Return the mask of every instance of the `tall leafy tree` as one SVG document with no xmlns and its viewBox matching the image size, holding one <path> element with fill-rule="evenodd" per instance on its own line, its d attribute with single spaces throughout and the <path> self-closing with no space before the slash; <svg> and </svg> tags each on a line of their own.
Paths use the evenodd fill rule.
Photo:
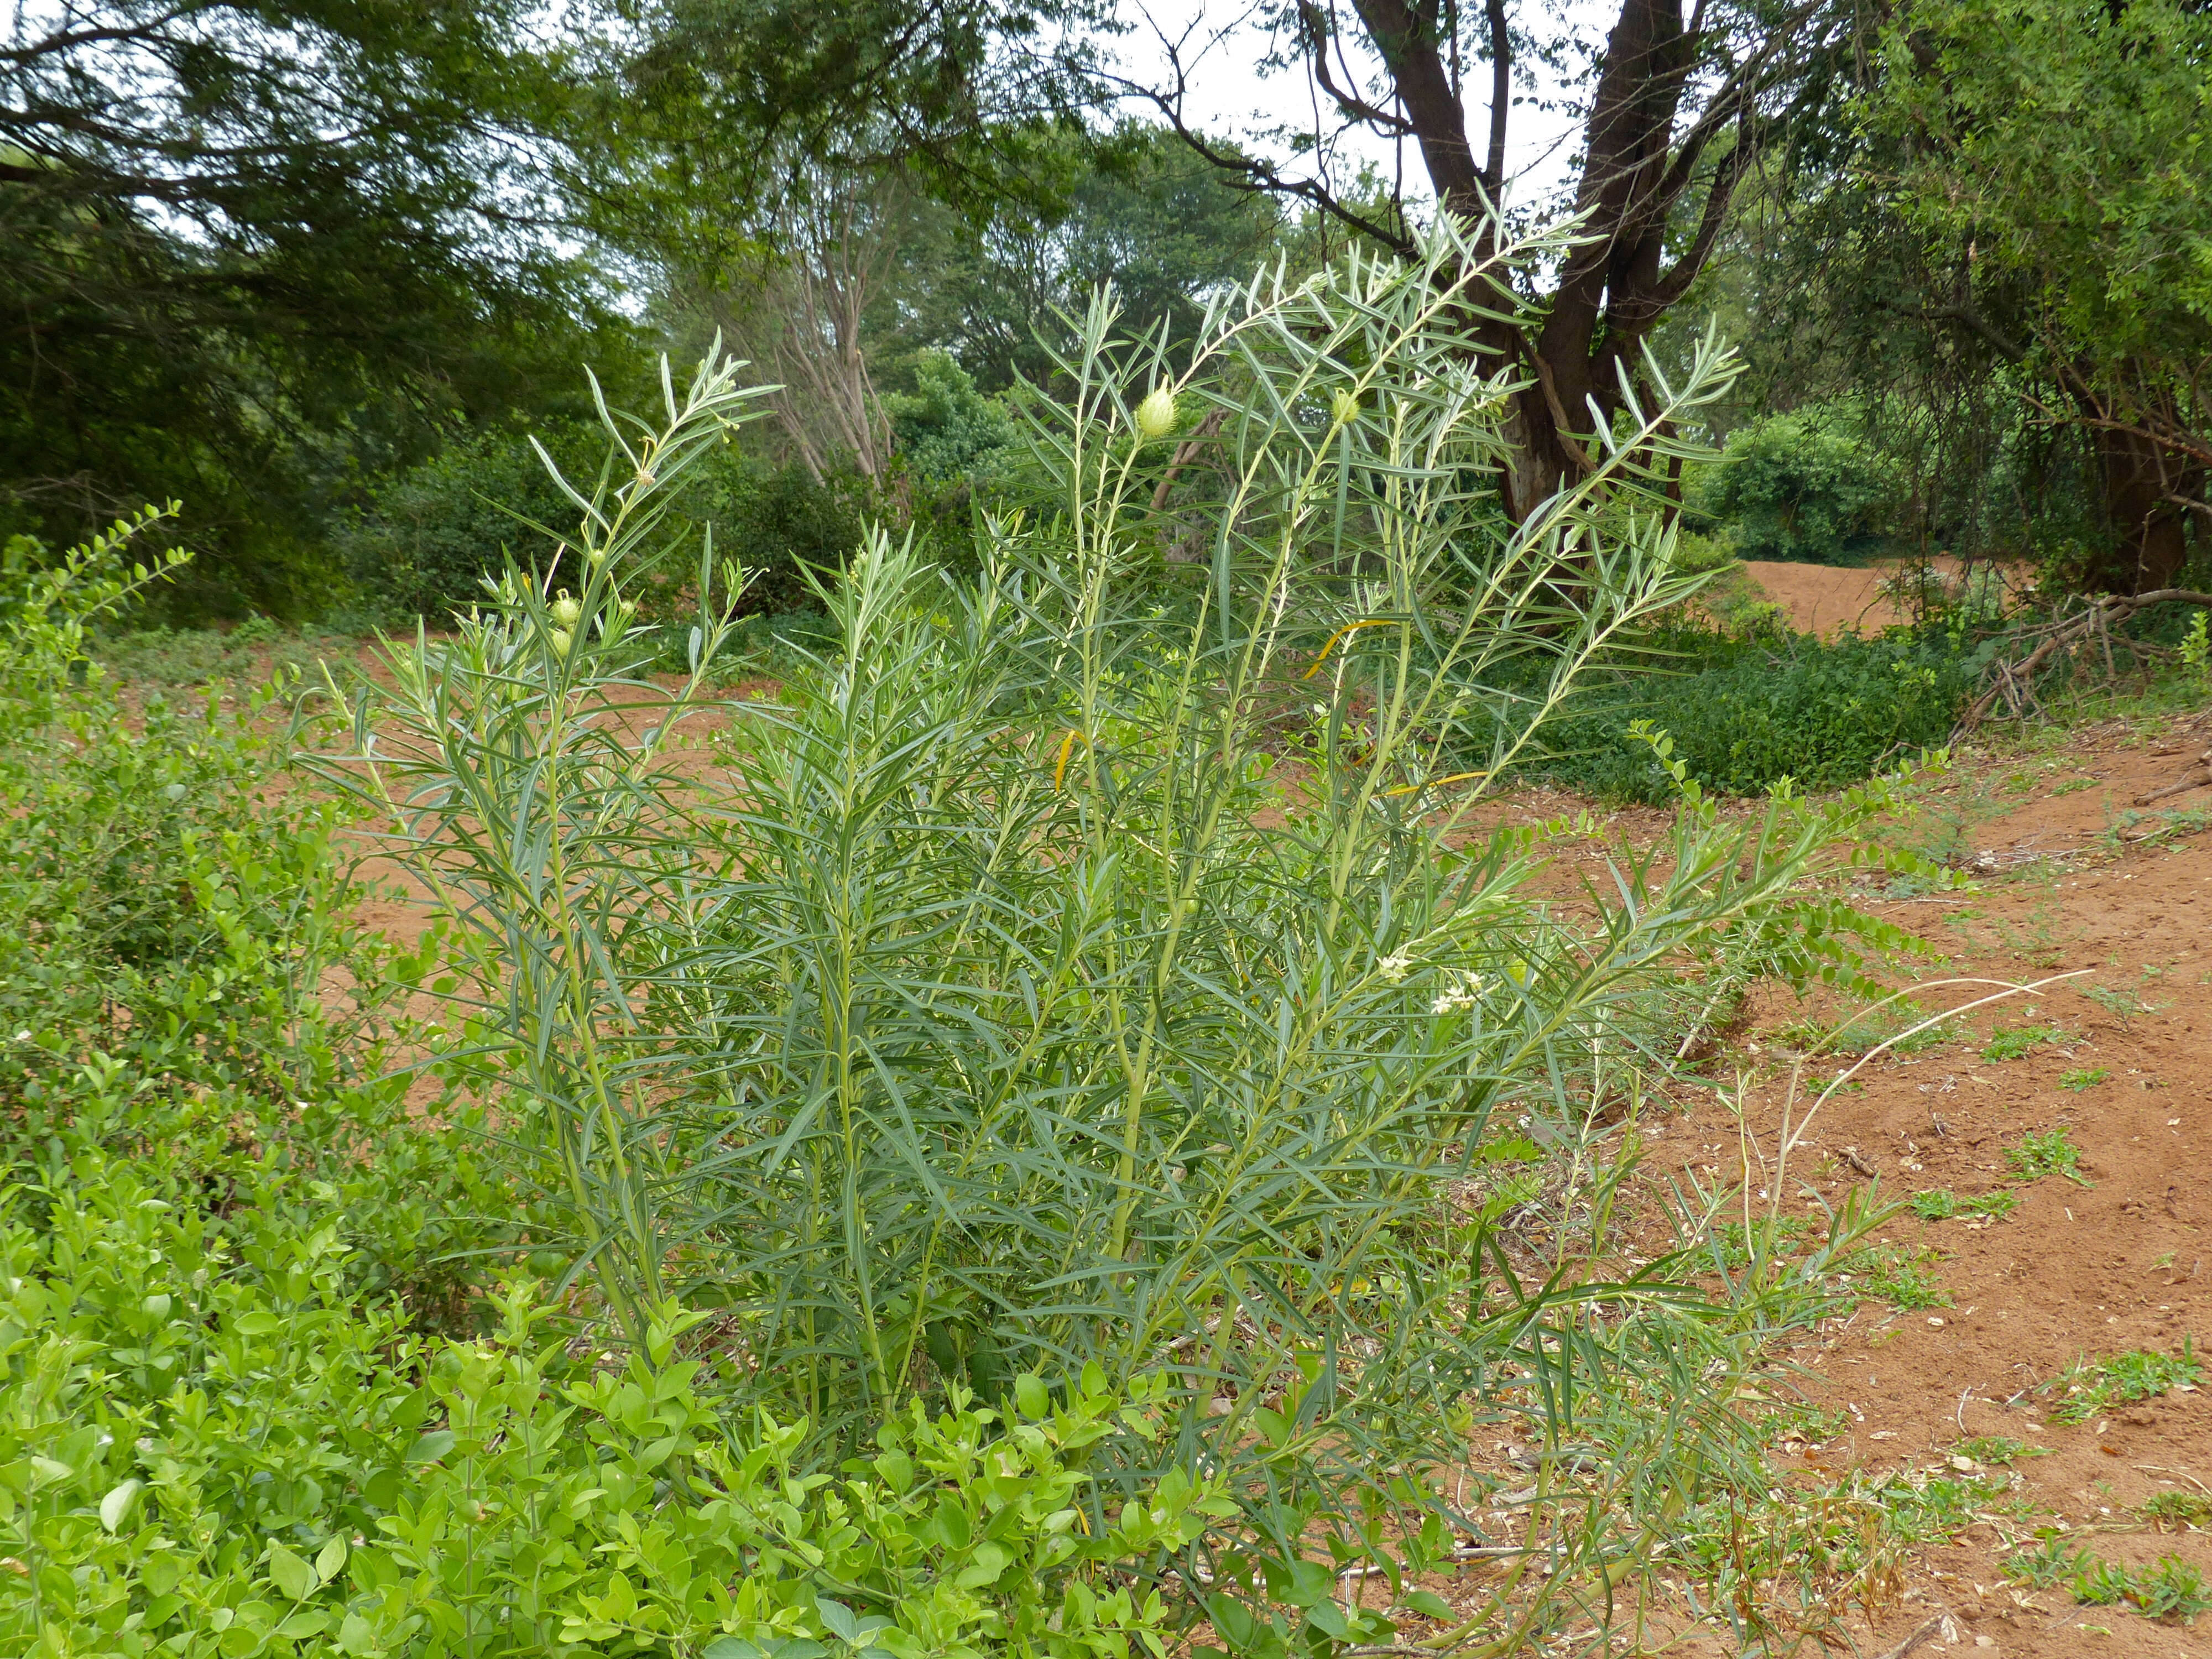
<svg viewBox="0 0 2212 1659">
<path fill-rule="evenodd" d="M 1219 173 L 1160 126 L 1130 121 L 1103 137 L 1064 138 L 1066 185 L 1044 200 L 1004 200 L 987 216 L 940 216 L 907 259 L 902 313 L 896 325 L 900 345 L 948 349 L 986 390 L 1003 389 L 1018 378 L 1041 383 L 1051 372 L 1046 343 L 1063 335 L 1097 285 L 1111 282 L 1121 297 L 1125 328 L 1148 337 L 1164 328 L 1172 341 L 1194 337 L 1206 295 L 1249 276 L 1276 247 L 1282 227 L 1276 204 L 1231 187 Z"/>
<path fill-rule="evenodd" d="M 1513 305 L 1470 320 L 1480 346 L 1528 378 L 1511 411 L 1512 464 L 1502 483 L 1505 509 L 1516 519 L 1595 465 L 1589 437 L 1619 412 L 1653 329 L 1683 297 L 1711 258 L 1741 183 L 1764 155 L 1797 131 L 1833 121 L 1860 26 L 1857 8 L 1829 0 L 1619 0 L 1603 41 L 1582 41 L 1550 9 L 1489 0 L 1478 9 L 1457 0 L 1265 0 L 1256 15 L 1273 29 L 1279 64 L 1309 82 L 1316 119 L 1298 148 L 1325 156 L 1346 129 L 1361 129 L 1418 158 L 1431 202 L 1472 219 L 1501 199 L 1522 68 L 1539 62 L 1574 90 L 1583 125 L 1572 204 L 1587 238 L 1553 270 L 1522 273 Z M 1199 152 L 1251 189 L 1297 197 L 1384 246 L 1410 250 L 1409 199 L 1397 189 L 1377 207 L 1358 200 L 1364 191 L 1319 168 L 1235 153 L 1188 121 L 1188 60 L 1172 38 L 1165 78 L 1125 88 L 1149 100 Z"/>
<path fill-rule="evenodd" d="M 2212 549 L 2206 484 L 2212 470 L 2212 11 L 2185 0 L 1914 0 L 1885 32 L 1879 77 L 1862 106 L 1867 142 L 1851 181 L 1888 214 L 1907 246 L 1906 283 L 1875 302 L 1896 319 L 1950 336 L 2004 369 L 2039 422 L 2077 435 L 2111 536 L 2106 549 L 2076 574 L 2087 586 L 2130 592 L 2169 586 L 2185 561 L 2190 524 Z"/>
<path fill-rule="evenodd" d="M 605 0 L 598 45 L 586 57 L 599 97 L 580 173 L 602 228 L 634 248 L 699 266 L 751 255 L 757 216 L 806 194 L 812 181 L 896 167 L 932 198 L 980 212 L 1065 183 L 1060 135 L 1082 131 L 1095 98 L 1096 37 L 1110 16 L 1113 0 L 861 0 L 830 6 L 810 0 Z"/>
<path fill-rule="evenodd" d="M 409 445 L 447 410 L 502 408 L 575 347 L 572 319 L 589 307 L 571 266 L 544 234 L 554 214 L 540 180 L 548 86 L 517 0 L 64 0 L 17 9 L 0 56 L 0 512 L 62 530 L 138 499 L 175 494 L 256 602 L 283 604 L 282 574 L 244 556 L 298 538 L 322 475 Z"/>
</svg>

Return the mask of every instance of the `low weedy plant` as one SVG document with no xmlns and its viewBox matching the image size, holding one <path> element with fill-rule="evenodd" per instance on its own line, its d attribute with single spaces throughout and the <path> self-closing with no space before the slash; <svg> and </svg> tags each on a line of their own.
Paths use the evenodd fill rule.
<svg viewBox="0 0 2212 1659">
<path fill-rule="evenodd" d="M 806 1423 L 825 1463 L 861 1455 L 884 1417 L 960 1387 L 995 1405 L 1018 1374 L 1099 1374 L 1116 1397 L 1155 1377 L 1158 1438 L 1109 1434 L 1089 1465 L 1105 1491 L 1137 1498 L 1173 1468 L 1220 1480 L 1238 1509 L 1150 1582 L 1194 1587 L 1218 1637 L 1253 1655 L 1378 1641 L 1324 1587 L 1350 1565 L 1424 1571 L 1474 1523 L 1448 1497 L 1475 1423 L 1506 1418 L 1603 1453 L 1552 1465 L 1511 1523 L 1541 1539 L 1453 1637 L 1507 1650 L 1639 1574 L 1670 1503 L 1763 1480 L 1726 1388 L 1770 1333 L 1825 1304 L 1824 1278 L 1868 1220 L 1855 1200 L 1815 1249 L 1700 1292 L 1689 1257 L 1593 1283 L 1574 1255 L 1602 1241 L 1623 1165 L 1608 1108 L 1651 1088 L 1718 986 L 1826 978 L 1863 994 L 1859 951 L 1905 940 L 1808 885 L 1881 808 L 1881 787 L 1724 818 L 1656 732 L 1642 739 L 1674 789 L 1676 830 L 1647 854 L 1621 853 L 1592 914 L 1569 925 L 1529 885 L 1546 833 L 1469 836 L 1468 814 L 1620 635 L 1692 594 L 1653 495 L 1683 414 L 1720 394 L 1730 368 L 1710 347 L 1619 430 L 1592 471 L 1516 528 L 1496 520 L 1484 480 L 1508 453 L 1499 392 L 1518 370 L 1471 357 L 1454 319 L 1496 263 L 1449 227 L 1410 265 L 1361 257 L 1298 287 L 1267 276 L 1214 304 L 1186 359 L 1118 337 L 1111 298 L 1093 304 L 1059 371 L 1066 400 L 1028 409 L 1039 501 L 982 527 L 972 580 L 878 533 L 822 598 L 835 637 L 772 703 L 717 703 L 708 679 L 741 577 L 702 541 L 690 585 L 702 608 L 677 690 L 653 682 L 629 593 L 660 556 L 666 491 L 750 406 L 734 367 L 712 359 L 652 422 L 609 419 L 620 449 L 543 583 L 510 575 L 451 638 L 396 650 L 389 684 L 332 686 L 354 736 L 325 770 L 384 815 L 388 845 L 453 918 L 470 1039 L 447 1063 L 501 1100 L 506 1143 L 562 1220 L 563 1291 L 633 1347 L 672 1302 L 700 1312 L 730 1412 Z M 1489 1198 L 1526 1172 L 1480 1153 L 1520 1117 L 1554 1159 L 1560 1212 L 1595 1218 L 1534 1276 L 1504 1247 Z M 1270 776 L 1284 721 L 1318 733 L 1312 766 L 1287 793 Z M 686 726 L 717 731 L 721 765 L 682 769 L 673 744 Z M 1176 435 L 1218 431 L 1207 468 L 1175 471 Z M 1550 256 L 1557 243 L 1506 241 L 1504 260 Z"/>
<path fill-rule="evenodd" d="M 2017 1551 L 2007 1557 L 2002 1567 L 2005 1576 L 2014 1582 L 2035 1588 L 2051 1588 L 2078 1575 L 2092 1558 L 2088 1551 L 2060 1535 L 2045 1536 L 2034 1549 Z"/>
<path fill-rule="evenodd" d="M 1910 1000 L 1897 999 L 1863 1011 L 1830 1028 L 1809 1021 L 1785 1024 L 1775 1033 L 1777 1042 L 1808 1052 L 1863 1057 L 1879 1048 L 1895 1056 L 1908 1056 L 1930 1050 L 1955 1039 L 1955 1033 L 1947 1031 L 1940 1023 L 1931 1024 L 1925 1011 Z"/>
<path fill-rule="evenodd" d="M 1843 1259 L 1839 1268 L 1867 1297 L 1887 1302 L 1899 1311 L 1917 1311 L 1950 1304 L 1952 1298 L 1935 1274 L 1934 1265 L 1940 1258 L 1933 1249 L 1923 1249 L 1910 1252 L 1891 1246 L 1876 1246 Z"/>
<path fill-rule="evenodd" d="M 1963 1216 L 1984 1216 L 1999 1219 L 2009 1214 L 2020 1201 L 2016 1192 L 2001 1192 L 1961 1197 L 1947 1188 L 1924 1190 L 1915 1194 L 1908 1202 L 1912 1213 L 1922 1220 L 1940 1221 Z"/>
<path fill-rule="evenodd" d="M 2039 1048 L 2057 1044 L 2065 1041 L 2064 1035 L 2057 1027 L 2029 1025 L 2012 1028 L 2000 1027 L 1994 1029 L 1981 1052 L 1984 1059 L 2001 1062 L 2024 1057 Z"/>
<path fill-rule="evenodd" d="M 2130 1351 L 2100 1361 L 2079 1360 L 2047 1387 L 2058 1389 L 2061 1397 L 2050 1413 L 2051 1420 L 2067 1424 L 2084 1423 L 2114 1406 L 2157 1397 L 2176 1389 L 2193 1389 L 2201 1378 L 2203 1368 L 2194 1352 L 2193 1340 L 2185 1340 L 2179 1355 L 2148 1350 Z"/>
<path fill-rule="evenodd" d="M 2050 1455 L 2049 1449 L 2034 1446 L 2014 1437 L 2001 1436 L 1977 1436 L 1960 1441 L 1953 1448 L 1954 1454 L 1977 1463 L 2006 1467 L 2019 1461 Z"/>
<path fill-rule="evenodd" d="M 2084 1092 L 2109 1080 L 2111 1074 L 2109 1068 L 2108 1067 L 2079 1068 L 2063 1073 L 2059 1080 L 2062 1087 L 2072 1092 Z"/>
<path fill-rule="evenodd" d="M 2138 1513 L 2156 1528 L 2167 1530 L 2212 1528 L 2212 1495 L 2202 1492 L 2177 1490 L 2160 1492 L 2136 1507 Z"/>
<path fill-rule="evenodd" d="M 2200 1613 L 2212 1607 L 2212 1595 L 2199 1569 L 2173 1555 L 2164 1556 L 2152 1567 L 2135 1569 L 2085 1553 L 2074 1576 L 2073 1593 L 2077 1601 L 2087 1606 L 2134 1606 L 2145 1618 L 2192 1623 Z"/>
<path fill-rule="evenodd" d="M 2094 1184 L 2079 1171 L 2080 1149 L 2071 1141 L 2069 1130 L 2063 1124 L 2046 1131 L 2025 1133 L 2019 1146 L 2005 1149 L 2006 1161 L 2013 1166 L 2015 1180 L 2030 1183 L 2050 1175 L 2058 1175 L 2085 1188 Z"/>
</svg>

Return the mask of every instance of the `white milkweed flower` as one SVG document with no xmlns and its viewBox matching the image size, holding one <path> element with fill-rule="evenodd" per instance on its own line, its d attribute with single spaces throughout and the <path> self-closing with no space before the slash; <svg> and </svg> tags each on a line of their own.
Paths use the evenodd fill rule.
<svg viewBox="0 0 2212 1659">
<path fill-rule="evenodd" d="M 1436 1016 L 1471 1010 L 1478 1006 L 1485 982 L 1480 975 L 1468 970 L 1450 970 L 1432 1004 L 1431 1013 Z"/>
<path fill-rule="evenodd" d="M 1412 959 L 1409 954 L 1397 953 L 1380 958 L 1376 964 L 1376 969 L 1382 980 L 1394 984 L 1402 982 L 1407 976 L 1412 965 Z"/>
<path fill-rule="evenodd" d="M 1164 437 L 1172 431 L 1176 422 L 1177 415 L 1176 398 L 1165 386 L 1154 388 L 1138 405 L 1133 412 L 1133 423 L 1140 440 L 1150 441 Z"/>
</svg>

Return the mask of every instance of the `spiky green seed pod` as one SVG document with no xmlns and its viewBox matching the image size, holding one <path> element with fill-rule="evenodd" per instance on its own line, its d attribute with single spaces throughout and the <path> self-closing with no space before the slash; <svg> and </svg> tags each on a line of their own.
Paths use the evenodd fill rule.
<svg viewBox="0 0 2212 1659">
<path fill-rule="evenodd" d="M 1142 441 L 1150 441 L 1164 437 L 1175 428 L 1177 417 L 1176 398 L 1164 386 L 1155 387 L 1137 406 L 1133 416 L 1136 431 Z"/>
</svg>

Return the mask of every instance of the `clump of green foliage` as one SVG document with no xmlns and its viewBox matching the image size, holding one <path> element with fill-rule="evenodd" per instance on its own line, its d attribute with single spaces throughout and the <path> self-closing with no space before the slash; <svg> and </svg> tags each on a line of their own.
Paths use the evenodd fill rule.
<svg viewBox="0 0 2212 1659">
<path fill-rule="evenodd" d="M 1938 1221 L 1966 1215 L 2002 1218 L 2015 1208 L 2019 1200 L 2017 1193 L 2000 1192 L 1962 1197 L 1947 1188 L 1925 1190 L 1914 1194 L 1909 1203 L 1913 1213 L 1922 1220 Z"/>
<path fill-rule="evenodd" d="M 1722 526 L 1739 554 L 1744 558 L 1834 564 L 1856 564 L 1883 549 L 1891 529 L 1889 514 L 1901 493 L 1893 462 L 1853 434 L 1848 412 L 1819 408 L 1759 420 L 1730 434 L 1722 460 L 1705 474 L 1696 507 L 1703 517 Z"/>
<path fill-rule="evenodd" d="M 179 699 L 160 689 L 137 696 L 127 716 L 116 684 L 89 653 L 93 629 L 184 561 L 177 553 L 126 568 L 125 550 L 166 516 L 152 511 L 56 561 L 17 546 L 0 604 L 0 793 L 10 805 L 14 866 L 0 893 L 0 1168 L 38 1190 L 58 1189 L 78 1162 L 145 1157 L 160 1178 L 158 1200 L 222 1207 L 234 1187 L 273 1160 L 323 1189 L 363 1291 L 408 1293 L 423 1318 L 440 1318 L 460 1288 L 449 1257 L 486 1242 L 464 1216 L 501 1212 L 459 1108 L 434 1125 L 408 1121 L 405 1075 L 386 1074 L 395 1053 L 420 1038 L 401 1012 L 435 955 L 434 937 L 412 952 L 362 935 L 349 915 L 364 893 L 339 865 L 335 841 L 348 816 L 333 803 L 264 789 L 279 757 L 285 677 L 230 702 L 220 685 Z"/>
<path fill-rule="evenodd" d="M 2048 1449 L 2037 1447 L 2012 1437 L 1998 1436 L 1977 1436 L 1959 1442 L 1954 1449 L 1957 1453 L 1977 1462 L 2003 1467 L 2021 1460 L 2050 1455 Z"/>
<path fill-rule="evenodd" d="M 2167 1528 L 2212 1529 L 2212 1496 L 2197 1491 L 2177 1490 L 2157 1493 L 2137 1507 L 2137 1512 L 2154 1526 Z"/>
<path fill-rule="evenodd" d="M 2087 1606 L 2134 1606 L 2146 1619 L 2172 1619 L 2188 1624 L 2212 1607 L 2212 1588 L 2208 1588 L 2200 1569 L 2172 1554 L 2162 1557 L 2153 1567 L 2136 1569 L 2085 1554 L 2074 1576 L 2073 1589 L 2076 1601 Z"/>
<path fill-rule="evenodd" d="M 1024 1376 L 990 1409 L 957 1392 L 884 1416 L 866 1462 L 834 1480 L 801 1461 L 805 1425 L 719 1417 L 713 1368 L 679 1350 L 702 1314 L 664 1307 L 623 1354 L 523 1281 L 486 1297 L 486 1268 L 514 1265 L 544 1222 L 497 1171 L 482 1116 L 450 1096 L 417 1118 L 394 1060 L 431 1039 L 399 1013 L 436 955 L 363 942 L 349 914 L 362 896 L 333 858 L 339 806 L 260 793 L 279 754 L 268 720 L 283 683 L 229 716 L 217 696 L 173 706 L 157 692 L 127 721 L 85 632 L 179 559 L 125 571 L 123 549 L 160 520 L 149 514 L 52 564 L 21 559 L 0 606 L 0 790 L 13 808 L 17 868 L 0 899 L 0 1649 L 20 1653 L 538 1653 L 616 1644 L 756 1656 L 841 1641 L 900 1655 L 970 1649 L 1079 1656 L 1157 1643 L 1164 1602 L 1105 1568 L 1188 1546 L 1225 1505 L 1212 1486 L 1172 1469 L 1110 1515 L 1081 1464 L 1103 1436 L 1158 1437 L 1143 1388 L 1109 1398 L 1095 1370 L 1054 1391 Z"/>
<path fill-rule="evenodd" d="M 1149 1428 L 1141 1411 L 1079 1385 L 1059 1397 L 1026 1376 L 1002 1413 L 955 1396 L 940 1413 L 915 1406 L 883 1424 L 869 1457 L 833 1479 L 800 1462 L 805 1431 L 763 1416 L 725 1425 L 678 1341 L 690 1316 L 673 1310 L 620 1364 L 544 1328 L 554 1311 L 523 1284 L 497 1297 L 497 1328 L 483 1340 L 413 1335 L 399 1304 L 355 1296 L 335 1226 L 288 1226 L 282 1179 L 247 1196 L 243 1226 L 162 1203 L 120 1164 L 80 1170 L 71 1190 L 46 1192 L 33 1229 L 15 1199 L 0 1208 L 0 1325 L 15 1338 L 0 1363 L 0 1533 L 22 1575 L 0 1583 L 0 1637 L 12 1651 L 229 1655 L 268 1650 L 350 1655 L 462 1650 L 504 1656 L 605 1647 L 757 1656 L 841 1642 L 912 1656 L 958 1650 L 1080 1656 L 1158 1637 L 1167 1613 L 1161 1597 L 1107 1578 L 1103 1566 L 1188 1544 L 1227 1504 L 1212 1488 L 1173 1472 L 1113 1516 L 1079 1468 L 1084 1450 L 1114 1426 Z"/>
<path fill-rule="evenodd" d="M 1982 1058 L 2000 1062 L 2022 1058 L 2041 1047 L 2057 1044 L 2064 1041 L 2064 1033 L 2056 1027 L 2031 1025 L 2014 1028 L 1999 1027 L 1993 1030 L 1982 1051 Z"/>
<path fill-rule="evenodd" d="M 1723 815 L 1662 738 L 1648 744 L 1678 808 L 1671 855 L 1621 864 L 1630 897 L 1570 927 L 1530 890 L 1534 850 L 1516 835 L 1467 844 L 1471 774 L 1506 775 L 1616 633 L 1692 595 L 1649 523 L 1616 539 L 1601 495 L 1654 489 L 1632 458 L 1674 442 L 1656 406 L 1608 471 L 1547 505 L 1548 530 L 1510 535 L 1474 484 L 1504 452 L 1498 407 L 1449 318 L 1482 263 L 1447 224 L 1416 265 L 1354 259 L 1326 284 L 1263 279 L 1214 307 L 1188 362 L 1120 338 L 1103 297 L 1060 368 L 1066 399 L 1023 407 L 1053 511 L 984 521 L 975 580 L 954 580 L 913 543 L 872 535 L 826 598 L 834 639 L 773 703 L 716 703 L 710 690 L 740 574 L 693 543 L 684 683 L 670 689 L 630 609 L 681 514 L 680 484 L 753 405 L 729 365 L 709 362 L 653 416 L 617 424 L 623 463 L 581 497 L 580 583 L 565 592 L 518 573 L 450 638 L 394 652 L 383 680 L 345 690 L 350 743 L 319 763 L 387 825 L 414 873 L 450 912 L 473 1046 L 451 1060 L 514 1107 L 507 1144 L 558 1224 L 567 1283 L 635 1345 L 669 1302 L 716 1313 L 731 1410 L 807 1423 L 824 1462 L 861 1456 L 884 1412 L 918 1395 L 1000 1401 L 1018 1374 L 1097 1367 L 1117 1397 L 1146 1378 L 1179 1466 L 1222 1474 L 1237 1512 L 1177 1568 L 1215 1630 L 1255 1656 L 1382 1640 L 1326 1590 L 1348 1562 L 1415 1572 L 1446 1559 L 1462 1517 L 1418 1472 L 1461 1456 L 1475 1422 L 1510 1417 L 1603 1445 L 1543 1498 L 1563 1545 L 1524 1592 L 1534 1609 L 1618 1559 L 1624 1514 L 1665 1517 L 1652 1460 L 1682 1464 L 1690 1488 L 1756 1478 L 1717 1376 L 1743 1368 L 1760 1331 L 1828 1304 L 1826 1275 L 1866 1223 L 1852 1208 L 1804 1256 L 1729 1285 L 1720 1318 L 1671 1257 L 1613 1286 L 1534 1289 L 1505 1267 L 1489 1200 L 1526 1175 L 1485 1157 L 1522 1115 L 1597 1171 L 1619 1154 L 1590 1103 L 1669 1063 L 1685 1004 L 1725 975 L 1865 988 L 1859 951 L 1899 936 L 1805 887 L 1885 797 L 1773 800 L 1751 825 Z M 1222 447 L 1176 505 L 1219 556 L 1164 574 L 1154 508 L 1178 434 L 1219 408 Z M 1296 833 L 1273 822 L 1283 685 L 1294 678 L 1316 738 Z M 1568 588 L 1527 580 L 1525 549 L 1599 546 L 1604 579 Z M 1115 1491 L 1139 1490 L 1161 1453 L 1117 1431 L 1090 1466 Z M 1526 703 L 1471 706 L 1492 667 L 1540 658 Z M 679 772 L 672 744 L 690 721 L 716 727 L 726 766 Z M 1705 355 L 1674 403 L 1709 397 L 1726 367 Z"/>
<path fill-rule="evenodd" d="M 1828 790 L 1857 781 L 1945 742 L 1977 672 L 1973 650 L 1944 630 L 1823 640 L 1771 630 L 1746 635 L 1684 630 L 1652 635 L 1635 672 L 1594 682 L 1549 734 L 1541 770 L 1606 799 L 1651 801 L 1665 799 L 1668 778 L 1630 732 L 1637 720 L 1668 733 L 1688 774 L 1707 790 L 1731 795 L 1763 795 L 1787 781 L 1801 791 Z"/>
<path fill-rule="evenodd" d="M 1899 1311 L 1917 1311 L 1949 1304 L 1953 1298 L 1933 1272 L 1937 1253 L 1925 1248 L 1912 1252 L 1889 1246 L 1876 1246 L 1844 1259 L 1839 1267 L 1869 1297 L 1886 1302 Z"/>
<path fill-rule="evenodd" d="M 2071 1544 L 2058 1535 L 2046 1537 L 2033 1550 L 2018 1550 L 2006 1559 L 2002 1569 L 2007 1578 L 2035 1588 L 2051 1588 L 2078 1574 L 2089 1557 L 2087 1550 Z"/>
<path fill-rule="evenodd" d="M 2093 1183 L 2079 1172 L 2080 1150 L 2071 1140 L 2069 1129 L 2063 1125 L 2049 1130 L 2026 1133 L 2018 1146 L 2006 1149 L 2006 1161 L 2012 1165 L 2016 1179 L 2029 1183 L 2054 1173 L 2086 1188 Z"/>
<path fill-rule="evenodd" d="M 2053 1421 L 2071 1424 L 2084 1423 L 2115 1405 L 2158 1397 L 2178 1387 L 2193 1387 L 2200 1381 L 2203 1369 L 2191 1342 L 2185 1342 L 2179 1355 L 2148 1350 L 2132 1350 L 2100 1361 L 2082 1360 L 2071 1366 L 2051 1385 L 2060 1390 L 2060 1400 L 2050 1413 Z"/>
<path fill-rule="evenodd" d="M 576 506 L 539 456 L 589 486 L 608 453 L 604 434 L 597 425 L 556 419 L 527 434 L 493 427 L 456 436 L 430 459 L 370 486 L 364 503 L 347 515 L 333 535 L 333 547 L 356 584 L 352 609 L 370 616 L 425 617 L 434 627 L 487 599 L 486 585 L 513 565 L 535 573 L 553 569 Z M 710 526 L 724 550 L 742 559 L 751 579 L 736 605 L 743 614 L 819 610 L 805 572 L 834 578 L 859 543 L 874 497 L 865 479 L 840 472 L 817 477 L 796 460 L 781 465 L 732 447 L 714 452 L 685 483 L 676 519 Z M 646 583 L 636 595 L 649 617 L 658 617 L 675 600 Z M 579 586 L 572 555 L 556 580 Z"/>
</svg>

